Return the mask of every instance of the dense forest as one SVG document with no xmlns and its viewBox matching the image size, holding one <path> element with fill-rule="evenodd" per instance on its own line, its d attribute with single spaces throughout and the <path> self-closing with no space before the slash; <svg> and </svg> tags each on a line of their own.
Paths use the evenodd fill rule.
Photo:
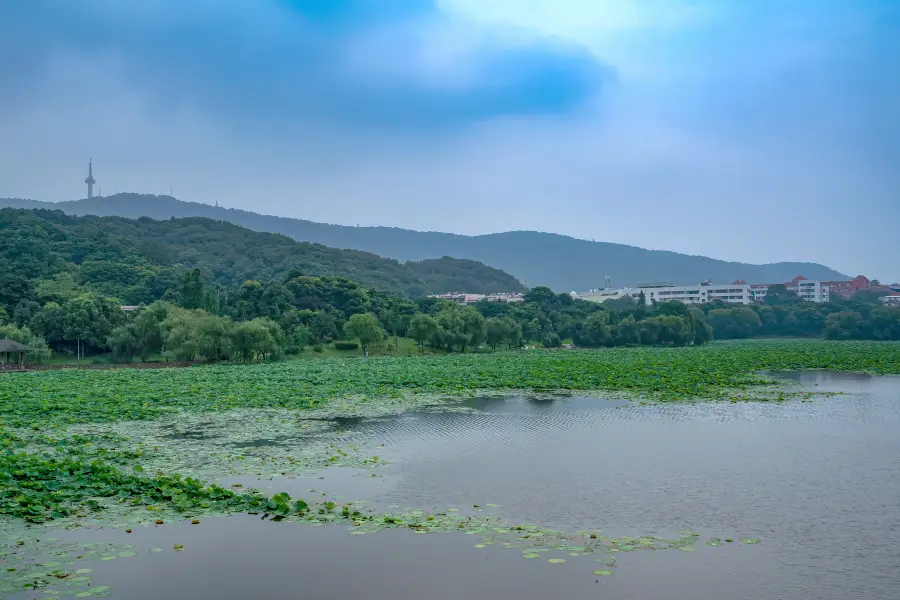
<svg viewBox="0 0 900 600">
<path fill-rule="evenodd" d="M 78 215 L 122 216 L 135 219 L 144 216 L 160 220 L 188 217 L 202 217 L 229 222 L 256 231 L 279 233 L 301 241 L 317 243 L 332 247 L 356 249 L 399 260 L 419 260 L 449 256 L 474 260 L 503 270 L 531 286 L 545 285 L 559 292 L 581 291 L 602 286 L 605 276 L 611 277 L 615 286 L 632 286 L 649 281 L 698 282 L 711 278 L 716 281 L 733 281 L 738 279 L 761 283 L 789 281 L 800 272 L 812 280 L 842 280 L 848 277 L 820 264 L 789 262 L 760 265 L 747 264 L 618 244 L 577 239 L 561 235 L 529 231 L 517 231 L 477 236 L 469 236 L 435 232 L 424 232 L 388 227 L 352 227 L 258 214 L 252 212 L 178 200 L 172 197 L 136 194 L 119 194 L 112 196 L 55 203 L 0 198 L 0 205 L 21 208 L 52 208 Z M 457 291 L 478 292 L 485 288 L 457 288 Z"/>
<path fill-rule="evenodd" d="M 510 348 L 531 344 L 557 348 L 568 337 L 580 346 L 645 345 L 677 346 L 706 343 L 712 339 L 712 330 L 677 301 L 648 308 L 635 315 L 621 316 L 598 304 L 573 299 L 567 294 L 556 294 L 543 286 L 530 291 L 523 302 L 507 303 L 483 302 L 468 306 L 434 298 L 409 299 L 395 294 L 365 288 L 345 278 L 308 276 L 294 271 L 282 279 L 263 283 L 251 279 L 227 296 L 205 281 L 199 268 L 186 273 L 156 301 L 131 312 L 123 311 L 117 299 L 71 288 L 54 288 L 56 295 L 43 304 L 30 300 L 19 302 L 10 315 L 0 314 L 0 337 L 8 337 L 35 348 L 34 357 L 47 357 L 53 352 L 77 357 L 109 353 L 118 360 L 148 359 L 161 356 L 178 361 L 259 360 L 300 353 L 309 346 L 316 350 L 333 341 L 339 347 L 359 347 L 364 351 L 393 337 L 412 337 L 421 348 L 463 352 L 481 347 Z"/>
<path fill-rule="evenodd" d="M 266 281 L 285 277 L 289 272 L 350 278 L 364 286 L 411 297 L 455 291 L 505 292 L 524 291 L 522 284 L 507 274 L 474 261 L 445 258 L 413 263 L 402 263 L 360 251 L 335 249 L 316 244 L 300 243 L 281 235 L 254 232 L 227 223 L 200 218 L 154 221 L 147 218 L 132 220 L 122 218 L 72 217 L 58 211 L 33 211 L 1 209 L 0 220 L 0 307 L 9 311 L 22 300 L 46 301 L 53 298 L 59 287 L 116 297 L 124 304 L 135 305 L 161 299 L 167 290 L 174 287 L 184 271 L 199 268 L 205 279 L 225 293 L 238 288 L 247 280 Z"/>
<path fill-rule="evenodd" d="M 601 304 L 579 300 L 540 286 L 527 291 L 523 302 L 481 302 L 467 306 L 414 294 L 408 282 L 427 288 L 435 282 L 490 276 L 486 281 L 501 281 L 502 275 L 478 263 L 445 259 L 409 266 L 361 253 L 298 243 L 281 236 L 255 233 L 201 218 L 167 221 L 69 217 L 59 212 L 6 210 L 0 211 L 0 338 L 7 337 L 33 347 L 32 357 L 108 355 L 117 360 L 164 358 L 178 361 L 263 360 L 320 348 L 330 343 L 366 352 L 371 345 L 383 345 L 388 338 L 412 338 L 419 346 L 447 352 L 532 346 L 557 347 L 567 341 L 583 347 L 644 345 L 675 346 L 704 344 L 712 340 L 774 335 L 823 336 L 833 339 L 900 340 L 900 310 L 882 307 L 876 295 L 859 293 L 854 300 L 820 304 L 807 303 L 778 285 L 770 288 L 764 305 L 737 306 L 714 303 L 690 307 L 675 301 L 660 303 L 625 298 Z M 373 285 L 333 274 L 358 268 Z M 123 310 L 124 303 L 139 305 L 136 310 Z"/>
</svg>

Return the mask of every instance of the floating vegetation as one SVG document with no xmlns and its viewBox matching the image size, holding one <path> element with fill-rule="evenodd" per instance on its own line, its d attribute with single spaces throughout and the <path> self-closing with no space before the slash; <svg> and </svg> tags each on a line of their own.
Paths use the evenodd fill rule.
<svg viewBox="0 0 900 600">
<path fill-rule="evenodd" d="M 0 567 L 0 595 L 28 590 L 82 597 L 107 595 L 109 587 L 93 585 L 91 569 L 81 561 L 109 561 L 140 556 L 128 545 L 78 545 L 39 539 L 37 533 L 95 523 L 124 529 L 178 522 L 200 524 L 202 519 L 241 513 L 259 514 L 265 519 L 314 525 L 341 524 L 357 536 L 395 528 L 422 534 L 452 531 L 476 536 L 474 548 L 500 547 L 519 550 L 524 559 L 545 558 L 551 565 L 566 562 L 553 553 L 576 558 L 599 555 L 604 566 L 615 567 L 613 553 L 677 549 L 692 553 L 701 534 L 686 530 L 676 539 L 602 535 L 596 531 L 568 533 L 532 525 L 513 525 L 489 514 L 498 504 L 465 502 L 466 509 L 379 511 L 317 491 L 302 499 L 283 493 L 263 494 L 244 482 L 225 481 L 227 477 L 313 477 L 330 468 L 361 469 L 367 478 L 385 473 L 391 453 L 358 442 L 335 417 L 374 417 L 416 409 L 469 410 L 446 400 L 473 394 L 496 394 L 516 390 L 592 390 L 648 402 L 778 400 L 810 396 L 808 391 L 796 392 L 758 372 L 814 368 L 900 374 L 900 344 L 860 342 L 766 341 L 672 349 L 646 348 L 564 352 L 517 352 L 474 355 L 303 361 L 241 366 L 213 366 L 188 369 L 30 372 L 0 375 L 0 535 Z M 721 538 L 709 538 L 707 547 L 724 546 Z M 759 538 L 745 537 L 742 544 L 759 544 Z M 185 549 L 177 543 L 166 553 Z"/>
<path fill-rule="evenodd" d="M 40 592 L 44 597 L 65 596 L 84 597 L 108 595 L 111 588 L 107 586 L 94 586 L 92 578 L 93 568 L 78 566 L 90 560 L 102 560 L 118 553 L 128 553 L 124 546 L 114 543 L 88 543 L 64 542 L 51 538 L 45 539 L 23 536 L 13 542 L 0 544 L 0 562 L 5 568 L 0 577 L 0 597 L 12 593 L 26 591 Z M 11 532 L 5 527 L 0 530 L 5 540 Z"/>
<path fill-rule="evenodd" d="M 397 413 L 416 404 L 422 395 L 460 395 L 485 390 L 592 390 L 621 391 L 665 401 L 696 398 L 717 399 L 753 399 L 752 388 L 774 383 L 757 372 L 810 369 L 900 374 L 900 342 L 831 342 L 816 340 L 780 340 L 712 344 L 707 346 L 683 348 L 626 348 L 566 352 L 532 351 L 434 356 L 378 357 L 368 361 L 330 359 L 237 366 L 211 366 L 187 369 L 118 369 L 102 371 L 66 370 L 20 373 L 0 378 L 0 411 L 7 426 L 28 427 L 37 423 L 57 424 L 156 419 L 179 411 L 218 412 L 244 408 L 320 409 L 338 414 L 364 414 L 386 410 L 392 403 Z M 778 393 L 765 396 L 775 400 Z"/>
</svg>

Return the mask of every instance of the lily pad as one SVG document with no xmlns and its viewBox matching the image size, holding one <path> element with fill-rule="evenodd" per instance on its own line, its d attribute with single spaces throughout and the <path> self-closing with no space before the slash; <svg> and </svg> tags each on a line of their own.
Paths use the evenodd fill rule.
<svg viewBox="0 0 900 600">
<path fill-rule="evenodd" d="M 555 564 L 559 564 L 564 563 L 567 561 L 565 559 L 559 558 L 551 558 L 553 559 L 548 559 L 548 563 Z"/>
<path fill-rule="evenodd" d="M 614 572 L 607 570 L 594 570 L 593 573 L 594 575 L 603 576 L 611 576 L 615 573 Z"/>
</svg>

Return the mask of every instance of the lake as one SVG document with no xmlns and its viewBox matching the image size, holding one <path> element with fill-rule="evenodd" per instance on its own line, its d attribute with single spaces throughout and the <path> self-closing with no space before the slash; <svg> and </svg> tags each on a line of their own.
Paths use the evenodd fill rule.
<svg viewBox="0 0 900 600">
<path fill-rule="evenodd" d="M 94 564 L 93 580 L 112 586 L 112 597 L 139 600 L 163 598 L 222 599 L 291 598 L 392 600 L 403 598 L 579 599 L 584 598 L 663 600 L 717 598 L 764 600 L 897 599 L 900 585 L 900 378 L 812 372 L 783 375 L 810 390 L 811 401 L 641 405 L 624 401 L 562 396 L 553 399 L 489 398 L 462 401 L 462 412 L 429 411 L 373 419 L 337 419 L 330 431 L 314 435 L 376 447 L 385 465 L 374 470 L 333 468 L 305 477 L 280 477 L 272 481 L 243 478 L 222 479 L 223 483 L 243 482 L 268 492 L 287 491 L 296 497 L 314 489 L 370 502 L 370 506 L 433 509 L 495 504 L 489 511 L 508 521 L 570 531 L 599 530 L 609 536 L 678 536 L 684 529 L 700 533 L 695 552 L 657 551 L 615 553 L 615 568 L 598 564 L 596 556 L 566 557 L 565 564 L 523 559 L 521 552 L 493 544 L 477 549 L 475 537 L 454 533 L 422 535 L 400 530 L 355 536 L 340 527 L 277 523 L 246 515 L 136 529 L 130 535 L 119 529 L 65 531 L 59 537 L 104 539 L 133 544 L 137 557 Z M 716 548 L 702 543 L 710 538 L 735 539 Z M 183 543 L 184 551 L 149 553 L 149 548 L 170 548 Z M 615 576 L 594 576 L 594 569 L 609 569 Z M 761 538 L 760 544 L 741 544 L 745 537 Z"/>
</svg>

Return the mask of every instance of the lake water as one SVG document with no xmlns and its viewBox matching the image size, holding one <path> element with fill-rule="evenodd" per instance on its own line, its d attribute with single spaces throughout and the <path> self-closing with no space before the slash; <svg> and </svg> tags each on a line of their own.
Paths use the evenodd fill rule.
<svg viewBox="0 0 900 600">
<path fill-rule="evenodd" d="M 125 532 L 103 531 L 103 538 L 135 543 L 139 557 L 95 565 L 94 580 L 113 586 L 113 597 L 139 600 L 163 598 L 220 599 L 294 598 L 386 600 L 432 598 L 663 600 L 719 598 L 763 600 L 900 599 L 900 378 L 814 373 L 788 375 L 813 392 L 846 392 L 803 402 L 641 406 L 633 403 L 573 397 L 539 401 L 520 398 L 468 400 L 469 412 L 426 412 L 386 418 L 340 420 L 331 434 L 344 441 L 375 444 L 388 464 L 376 476 L 347 469 L 327 469 L 319 478 L 251 482 L 257 487 L 301 495 L 312 487 L 383 505 L 432 509 L 495 503 L 494 513 L 510 521 L 569 530 L 600 529 L 607 535 L 672 535 L 689 528 L 708 538 L 761 537 L 760 545 L 728 544 L 718 549 L 698 544 L 696 552 L 659 551 L 618 553 L 614 577 L 594 577 L 591 570 L 605 568 L 586 556 L 560 564 L 523 560 L 521 553 L 500 547 L 473 548 L 474 537 L 456 534 L 417 535 L 402 530 L 352 537 L 341 527 L 273 523 L 251 516 L 206 520 L 199 526 L 176 524 Z M 148 554 L 149 547 L 169 548 L 184 543 L 184 551 Z"/>
</svg>

